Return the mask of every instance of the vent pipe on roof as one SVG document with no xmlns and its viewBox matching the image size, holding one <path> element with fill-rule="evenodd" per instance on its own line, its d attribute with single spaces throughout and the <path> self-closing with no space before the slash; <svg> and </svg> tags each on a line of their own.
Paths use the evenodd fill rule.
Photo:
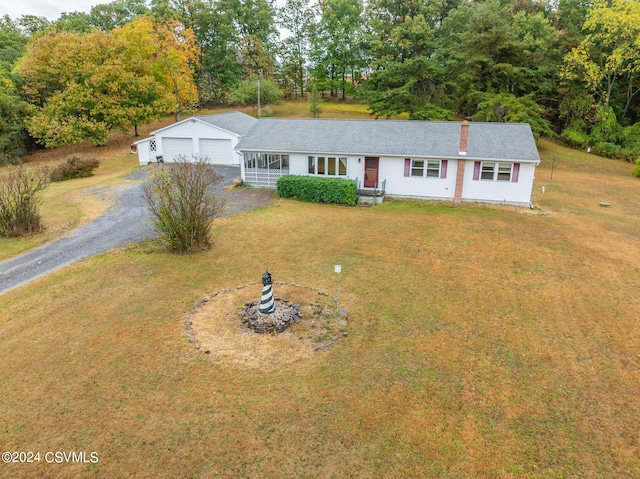
<svg viewBox="0 0 640 479">
<path fill-rule="evenodd" d="M 469 125 L 468 120 L 464 120 L 461 125 L 460 138 L 459 151 L 459 155 L 466 156 L 467 152 L 468 138 Z"/>
</svg>

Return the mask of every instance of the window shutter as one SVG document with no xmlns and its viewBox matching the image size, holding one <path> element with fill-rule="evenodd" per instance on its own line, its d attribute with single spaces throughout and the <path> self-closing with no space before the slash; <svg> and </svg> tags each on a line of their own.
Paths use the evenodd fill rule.
<svg viewBox="0 0 640 479">
<path fill-rule="evenodd" d="M 410 176 L 411 166 L 411 159 L 409 158 L 405 158 L 404 169 L 404 175 L 405 177 L 409 177 Z"/>
<path fill-rule="evenodd" d="M 481 166 L 481 162 L 477 161 L 474 163 L 474 167 L 473 180 L 479 180 L 480 176 Z"/>
<path fill-rule="evenodd" d="M 447 175 L 448 160 L 443 160 L 441 161 L 440 178 L 442 179 L 446 179 Z"/>
<path fill-rule="evenodd" d="M 513 167 L 512 178 L 511 182 L 518 182 L 519 177 L 520 163 L 514 163 Z"/>
</svg>

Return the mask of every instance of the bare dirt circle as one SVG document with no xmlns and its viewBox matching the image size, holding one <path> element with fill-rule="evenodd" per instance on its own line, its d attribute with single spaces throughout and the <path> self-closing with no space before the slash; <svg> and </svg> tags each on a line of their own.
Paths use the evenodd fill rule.
<svg viewBox="0 0 640 479">
<path fill-rule="evenodd" d="M 197 303 L 185 317 L 185 325 L 189 341 L 195 344 L 196 348 L 213 360 L 243 364 L 247 366 L 256 367 L 292 363 L 310 358 L 319 351 L 328 347 L 347 335 L 347 316 L 345 311 L 337 309 L 335 301 L 325 292 L 308 287 L 291 283 L 273 282 L 273 290 L 276 301 L 286 301 L 299 304 L 302 317 L 300 322 L 292 324 L 282 333 L 274 334 L 262 334 L 254 332 L 243 324 L 239 313 L 246 303 L 261 298 L 262 285 L 256 282 L 245 285 L 228 288 L 212 294 Z"/>
</svg>

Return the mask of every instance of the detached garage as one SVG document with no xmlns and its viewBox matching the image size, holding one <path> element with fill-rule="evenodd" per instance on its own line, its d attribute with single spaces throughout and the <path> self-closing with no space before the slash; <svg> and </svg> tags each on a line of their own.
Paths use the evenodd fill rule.
<svg viewBox="0 0 640 479">
<path fill-rule="evenodd" d="M 189 160 L 194 155 L 199 155 L 212 164 L 240 166 L 241 155 L 233 151 L 241 137 L 251 129 L 258 119 L 237 111 L 226 113 L 189 118 L 182 121 L 153 132 L 151 137 L 135 142 L 132 146 L 132 151 L 137 152 L 140 165 L 147 165 L 160 159 L 168 163 L 174 162 L 178 156 L 184 156 Z"/>
</svg>

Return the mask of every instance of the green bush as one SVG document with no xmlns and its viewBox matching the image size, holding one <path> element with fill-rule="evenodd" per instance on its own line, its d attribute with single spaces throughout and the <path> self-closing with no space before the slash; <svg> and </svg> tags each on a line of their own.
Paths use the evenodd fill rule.
<svg viewBox="0 0 640 479">
<path fill-rule="evenodd" d="M 635 163 L 638 158 L 639 160 L 640 156 L 640 151 L 635 150 L 626 148 L 623 148 L 618 151 L 617 155 L 618 158 L 623 159 L 631 163 Z"/>
<path fill-rule="evenodd" d="M 640 152 L 640 122 L 636 122 L 636 123 L 623 129 L 622 131 L 623 143 L 623 147 L 627 149 L 634 150 L 637 152 Z"/>
<path fill-rule="evenodd" d="M 633 162 L 638 155 L 637 153 L 630 150 L 624 149 L 619 145 L 602 141 L 597 143 L 591 148 L 591 152 L 597 155 L 603 156 L 607 158 L 611 158 L 630 161 L 628 162 Z"/>
<path fill-rule="evenodd" d="M 640 160 L 636 160 L 636 164 L 634 168 L 632 170 L 632 174 L 637 177 L 640 177 Z"/>
<path fill-rule="evenodd" d="M 587 134 L 575 129 L 568 128 L 563 131 L 560 136 L 567 144 L 573 147 L 581 149 L 586 149 L 591 142 L 591 138 Z"/>
<path fill-rule="evenodd" d="M 592 148 L 592 153 L 601 156 L 609 158 L 620 158 L 621 147 L 615 143 L 605 142 L 597 142 Z"/>
<path fill-rule="evenodd" d="M 240 82 L 235 89 L 230 92 L 229 98 L 229 102 L 234 105 L 257 105 L 258 101 L 258 93 L 257 80 L 253 79 L 248 79 Z M 262 105 L 273 104 L 280 104 L 283 100 L 284 94 L 275 81 L 261 79 L 260 84 L 260 100 Z"/>
<path fill-rule="evenodd" d="M 291 175 L 286 175 L 279 178 L 277 182 L 277 191 L 280 196 L 284 198 L 291 198 L 309 202 L 354 205 L 357 203 L 357 190 L 355 181 L 338 178 L 325 178 Z"/>
<path fill-rule="evenodd" d="M 93 170 L 97 168 L 100 164 L 99 160 L 95 158 L 88 158 L 76 154 L 68 157 L 65 162 L 58 164 L 50 173 L 50 180 L 56 182 L 63 181 L 76 178 L 80 178 L 93 176 Z"/>
</svg>

